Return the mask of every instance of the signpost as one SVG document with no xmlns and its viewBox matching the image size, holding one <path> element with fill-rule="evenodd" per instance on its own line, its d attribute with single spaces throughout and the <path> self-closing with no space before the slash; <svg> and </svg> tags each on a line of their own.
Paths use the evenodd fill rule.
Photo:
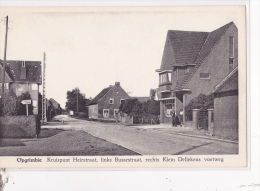
<svg viewBox="0 0 260 191">
<path fill-rule="evenodd" d="M 28 104 L 31 104 L 31 100 L 23 100 L 21 103 L 26 105 L 26 111 L 28 117 Z"/>
</svg>

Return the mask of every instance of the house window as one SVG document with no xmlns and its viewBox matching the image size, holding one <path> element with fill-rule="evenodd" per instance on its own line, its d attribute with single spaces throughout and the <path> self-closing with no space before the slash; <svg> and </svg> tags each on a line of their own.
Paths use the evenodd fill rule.
<svg viewBox="0 0 260 191">
<path fill-rule="evenodd" d="M 38 90 L 38 85 L 36 84 L 31 84 L 31 89 L 34 90 Z"/>
<path fill-rule="evenodd" d="M 114 109 L 114 117 L 118 114 L 119 110 L 120 109 Z"/>
<path fill-rule="evenodd" d="M 9 83 L 5 83 L 4 86 L 5 89 L 9 89 Z"/>
<path fill-rule="evenodd" d="M 103 109 L 103 116 L 104 118 L 108 118 L 109 116 L 109 109 Z"/>
<path fill-rule="evenodd" d="M 200 79 L 210 79 L 210 73 L 200 73 Z"/>
<path fill-rule="evenodd" d="M 125 101 L 125 99 L 121 99 L 120 102 L 120 104 L 123 104 Z"/>
<path fill-rule="evenodd" d="M 114 104 L 114 99 L 112 98 L 110 98 L 109 102 L 110 104 Z"/>
<path fill-rule="evenodd" d="M 229 38 L 229 71 L 232 71 L 234 68 L 234 38 L 235 37 L 231 36 Z"/>
<path fill-rule="evenodd" d="M 162 72 L 164 73 L 160 73 L 159 76 L 159 84 L 167 83 L 171 82 L 172 74 L 171 72 Z"/>
<path fill-rule="evenodd" d="M 164 102 L 165 108 L 164 113 L 166 118 L 167 117 L 171 117 L 171 113 L 174 109 L 175 111 L 175 100 L 173 99 L 169 100 L 167 100 Z"/>
</svg>

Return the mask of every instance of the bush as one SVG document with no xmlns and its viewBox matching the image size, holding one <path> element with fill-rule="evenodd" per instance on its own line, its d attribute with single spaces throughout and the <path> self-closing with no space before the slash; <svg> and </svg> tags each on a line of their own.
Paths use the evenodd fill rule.
<svg viewBox="0 0 260 191">
<path fill-rule="evenodd" d="M 17 98 L 15 94 L 11 89 L 9 92 L 5 93 L 4 99 L 1 99 L 1 115 L 4 116 L 10 116 L 17 115 L 17 107 L 18 103 L 17 102 Z"/>
<path fill-rule="evenodd" d="M 207 109 L 212 109 L 214 105 L 214 98 L 213 94 L 208 95 L 200 94 L 189 103 L 185 108 L 185 114 L 187 118 L 188 121 L 191 121 L 192 119 L 192 109 L 200 109 L 198 116 L 198 124 L 199 126 L 204 128 L 207 127 L 208 124 Z"/>
<path fill-rule="evenodd" d="M 151 100 L 151 99 L 147 101 L 142 103 L 140 102 L 136 99 L 128 99 L 120 105 L 119 110 L 120 111 L 134 117 L 134 123 L 143 123 L 141 122 L 147 123 L 151 123 L 152 118 L 155 123 L 159 123 L 159 119 L 158 116 L 160 113 L 160 107 L 159 102 L 155 100 Z"/>
</svg>

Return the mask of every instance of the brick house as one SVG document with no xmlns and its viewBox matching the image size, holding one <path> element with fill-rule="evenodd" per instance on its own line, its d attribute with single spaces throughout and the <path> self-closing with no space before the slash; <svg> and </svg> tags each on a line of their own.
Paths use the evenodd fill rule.
<svg viewBox="0 0 260 191">
<path fill-rule="evenodd" d="M 237 67 L 229 74 L 215 87 L 214 94 L 214 126 L 213 135 L 221 136 L 226 138 L 230 138 L 237 139 L 238 137 L 238 67 Z"/>
<path fill-rule="evenodd" d="M 160 103 L 160 121 L 163 123 L 170 123 L 171 119 L 170 112 L 173 109 L 180 118 L 180 109 L 184 110 L 186 105 L 194 98 L 202 93 L 208 95 L 212 93 L 214 89 L 214 87 L 238 65 L 238 35 L 237 28 L 233 22 L 231 22 L 211 32 L 198 32 L 186 31 L 168 30 L 160 69 L 156 70 L 159 74 L 159 81 L 158 96 Z M 186 120 L 184 111 L 183 119 Z"/>
<path fill-rule="evenodd" d="M 27 92 L 31 95 L 33 108 L 33 112 L 34 114 L 38 114 L 38 105 L 39 84 L 40 86 L 42 82 L 41 69 L 41 62 L 39 61 L 27 61 L 11 60 L 7 60 L 6 62 L 5 83 L 5 92 L 9 92 L 7 91 L 12 90 L 15 92 L 16 96 L 20 96 L 23 93 Z M 0 89 L 1 91 L 2 85 L 2 80 L 3 64 L 3 60 L 0 60 L 0 81 L 1 85 Z M 0 91 L 0 97 L 2 92 Z"/>
<path fill-rule="evenodd" d="M 131 97 L 124 91 L 125 90 L 121 87 L 119 82 L 115 82 L 115 85 L 105 88 L 95 97 L 91 100 L 87 106 L 88 110 L 88 114 L 90 119 L 96 119 L 103 118 L 110 119 L 114 119 L 115 117 L 116 112 L 118 112 L 120 104 L 126 99 L 128 99 Z"/>
</svg>

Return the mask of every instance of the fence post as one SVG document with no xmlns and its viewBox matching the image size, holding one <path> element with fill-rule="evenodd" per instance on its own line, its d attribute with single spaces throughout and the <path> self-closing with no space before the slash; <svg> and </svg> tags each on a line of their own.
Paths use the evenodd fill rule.
<svg viewBox="0 0 260 191">
<path fill-rule="evenodd" d="M 212 116 L 214 109 L 207 109 L 208 111 L 208 130 L 211 135 L 213 134 L 212 118 Z"/>
<path fill-rule="evenodd" d="M 198 129 L 198 115 L 199 109 L 192 109 L 192 114 L 193 124 L 195 129 Z"/>
</svg>

